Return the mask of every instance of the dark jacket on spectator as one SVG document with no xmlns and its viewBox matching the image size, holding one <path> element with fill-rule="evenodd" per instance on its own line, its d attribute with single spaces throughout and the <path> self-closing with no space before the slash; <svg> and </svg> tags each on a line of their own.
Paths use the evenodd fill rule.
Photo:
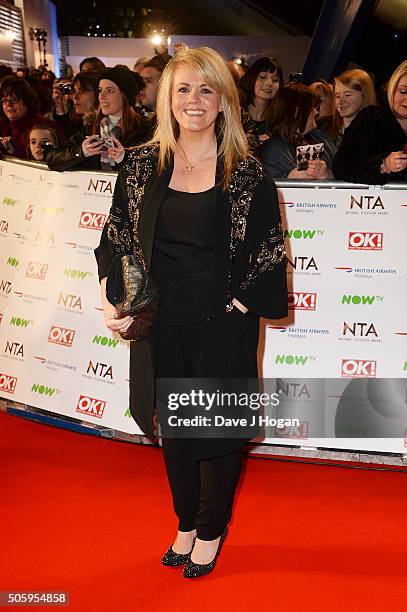
<svg viewBox="0 0 407 612">
<path fill-rule="evenodd" d="M 85 156 L 82 149 L 82 144 L 86 136 L 90 135 L 92 132 L 91 128 L 83 126 L 79 132 L 70 138 L 62 145 L 51 150 L 46 157 L 46 161 L 50 169 L 55 171 L 76 170 L 90 169 L 101 170 L 100 155 Z M 144 129 L 130 135 L 125 141 L 119 140 L 124 147 L 130 147 L 135 146 L 147 141 L 149 134 L 149 129 L 146 125 Z"/>
<path fill-rule="evenodd" d="M 12 122 L 7 119 L 0 119 L 0 137 L 11 137 L 14 150 L 13 156 L 20 158 L 27 159 L 28 155 L 26 150 L 29 132 L 32 127 L 38 124 L 46 125 L 55 130 L 61 142 L 65 141 L 65 134 L 61 127 L 55 122 L 44 117 L 38 113 L 28 110 L 26 114 L 21 118 Z"/>
<path fill-rule="evenodd" d="M 296 147 L 289 141 L 278 136 L 273 136 L 264 142 L 260 148 L 260 152 L 262 160 L 269 174 L 273 178 L 286 178 L 291 171 L 296 168 Z M 318 129 L 313 129 L 306 136 L 306 142 L 310 144 L 319 143 L 324 143 L 324 152 L 321 158 L 326 162 L 327 168 L 331 170 L 335 154 L 335 147 L 330 137 L 325 133 Z"/>
<path fill-rule="evenodd" d="M 345 131 L 341 144 L 337 152 L 333 169 L 336 178 L 347 181 L 371 184 L 384 184 L 388 182 L 401 181 L 407 182 L 407 169 L 398 173 L 381 174 L 380 169 L 383 159 L 393 152 L 403 150 L 406 140 L 406 135 L 387 104 L 382 106 L 370 106 L 361 110 L 351 124 Z"/>
</svg>

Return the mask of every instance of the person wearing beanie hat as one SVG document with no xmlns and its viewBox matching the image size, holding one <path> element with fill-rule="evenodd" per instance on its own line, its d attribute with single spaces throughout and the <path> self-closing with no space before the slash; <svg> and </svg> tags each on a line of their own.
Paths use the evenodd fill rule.
<svg viewBox="0 0 407 612">
<path fill-rule="evenodd" d="M 126 96 L 130 106 L 134 106 L 136 96 L 141 90 L 144 84 L 139 74 L 133 72 L 129 69 L 121 66 L 115 66 L 117 67 L 104 69 L 98 76 L 98 81 L 105 79 L 109 80 L 115 83 Z"/>
<path fill-rule="evenodd" d="M 83 136 L 80 140 L 76 139 L 72 144 L 68 140 L 68 147 L 60 147 L 53 151 L 47 159 L 49 167 L 53 170 L 64 170 L 77 168 L 114 169 L 123 161 L 126 147 L 137 145 L 147 141 L 150 129 L 146 122 L 133 107 L 135 99 L 143 84 L 140 76 L 134 73 L 124 66 L 117 66 L 103 70 L 98 75 L 98 88 L 99 108 L 91 131 L 91 135 Z"/>
</svg>

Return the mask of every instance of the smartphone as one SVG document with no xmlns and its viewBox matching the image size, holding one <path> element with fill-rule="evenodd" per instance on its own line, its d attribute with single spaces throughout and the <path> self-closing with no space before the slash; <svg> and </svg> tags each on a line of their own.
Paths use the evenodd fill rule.
<svg viewBox="0 0 407 612">
<path fill-rule="evenodd" d="M 324 151 L 324 143 L 317 143 L 315 144 L 303 145 L 296 147 L 296 161 L 298 170 L 306 170 L 308 166 L 308 161 L 321 159 Z"/>
</svg>

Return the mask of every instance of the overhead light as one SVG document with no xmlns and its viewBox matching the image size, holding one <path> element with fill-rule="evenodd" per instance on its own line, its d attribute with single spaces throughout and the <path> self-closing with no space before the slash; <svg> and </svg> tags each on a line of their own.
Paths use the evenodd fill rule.
<svg viewBox="0 0 407 612">
<path fill-rule="evenodd" d="M 151 43 L 156 47 L 160 46 L 162 43 L 162 36 L 159 34 L 154 34 L 151 38 Z"/>
</svg>

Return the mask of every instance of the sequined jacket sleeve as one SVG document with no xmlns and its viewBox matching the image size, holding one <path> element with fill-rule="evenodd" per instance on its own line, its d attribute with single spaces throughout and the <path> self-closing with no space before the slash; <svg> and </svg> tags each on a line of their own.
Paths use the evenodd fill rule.
<svg viewBox="0 0 407 612">
<path fill-rule="evenodd" d="M 277 191 L 273 181 L 267 175 L 258 185 L 253 194 L 249 213 L 247 217 L 247 225 L 244 240 L 237 246 L 235 263 L 233 271 L 232 296 L 236 298 L 251 311 L 261 316 L 269 318 L 281 318 L 287 316 L 287 308 L 288 300 L 286 276 L 286 258 Z"/>
<path fill-rule="evenodd" d="M 95 250 L 95 256 L 97 261 L 99 280 L 108 276 L 108 271 L 112 257 L 117 253 L 132 253 L 131 229 L 128 211 L 128 201 L 126 187 L 126 170 L 123 166 L 119 173 L 115 186 L 111 208 L 103 230 L 99 246 Z"/>
</svg>

